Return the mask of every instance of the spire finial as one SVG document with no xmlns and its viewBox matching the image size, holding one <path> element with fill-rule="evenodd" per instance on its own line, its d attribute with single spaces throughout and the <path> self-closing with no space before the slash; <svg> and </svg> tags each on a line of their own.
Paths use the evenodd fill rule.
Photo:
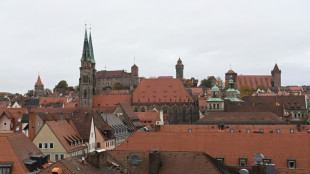
<svg viewBox="0 0 310 174">
<path fill-rule="evenodd" d="M 232 67 L 230 63 L 230 70 L 232 70 Z"/>
<path fill-rule="evenodd" d="M 135 55 L 134 57 L 134 65 L 135 63 Z"/>
</svg>

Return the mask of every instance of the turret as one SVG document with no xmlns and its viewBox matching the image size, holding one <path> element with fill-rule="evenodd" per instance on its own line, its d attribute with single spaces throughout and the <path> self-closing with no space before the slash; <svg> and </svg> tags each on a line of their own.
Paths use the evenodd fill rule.
<svg viewBox="0 0 310 174">
<path fill-rule="evenodd" d="M 272 86 L 277 87 L 281 87 L 281 70 L 279 69 L 277 64 L 276 63 L 272 71 L 271 72 L 272 75 L 274 80 L 274 85 Z"/>
<path fill-rule="evenodd" d="M 175 64 L 176 72 L 176 78 L 183 79 L 183 75 L 184 65 L 182 64 L 182 60 L 180 58 L 179 56 L 179 58 L 176 65 Z"/>
</svg>

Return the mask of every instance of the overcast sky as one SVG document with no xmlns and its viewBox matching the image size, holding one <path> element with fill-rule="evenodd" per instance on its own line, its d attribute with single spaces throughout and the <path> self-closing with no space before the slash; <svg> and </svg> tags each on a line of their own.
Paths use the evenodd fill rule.
<svg viewBox="0 0 310 174">
<path fill-rule="evenodd" d="M 25 93 L 29 89 L 33 89 L 39 73 L 46 88 L 52 89 L 60 80 L 66 80 L 70 86 L 78 85 L 80 61 L 82 53 L 85 20 L 91 25 L 94 50 L 97 70 L 130 70 L 136 56 L 136 63 L 140 70 L 139 75 L 144 77 L 165 76 L 175 76 L 175 65 L 179 56 L 183 60 L 185 78 L 195 77 L 200 80 L 210 75 L 223 77 L 230 67 L 239 74 L 248 74 L 269 75 L 276 61 L 282 71 L 282 85 L 310 85 L 310 22 L 310 0 L 289 1 L 283 0 L 264 1 L 242 0 L 187 0 L 105 0 L 76 2 L 76 0 L 57 1 L 53 0 L 36 1 L 30 0 L 15 0 L 13 1 L 0 1 L 0 31 L 2 35 L 0 41 L 1 78 L 0 91 Z"/>
</svg>

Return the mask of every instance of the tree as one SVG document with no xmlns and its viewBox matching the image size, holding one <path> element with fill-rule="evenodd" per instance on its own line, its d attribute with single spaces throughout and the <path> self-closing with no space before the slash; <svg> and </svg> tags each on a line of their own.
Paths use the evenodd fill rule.
<svg viewBox="0 0 310 174">
<path fill-rule="evenodd" d="M 249 86 L 241 86 L 240 91 L 240 98 L 243 98 L 245 96 L 250 96 L 254 93 L 253 92 Z"/>
<path fill-rule="evenodd" d="M 66 81 L 65 80 L 61 80 L 55 87 L 56 88 L 58 88 L 66 90 L 68 87 L 68 85 Z"/>
<path fill-rule="evenodd" d="M 115 90 L 120 90 L 124 88 L 123 84 L 119 82 L 116 82 L 113 86 L 112 88 Z"/>
<path fill-rule="evenodd" d="M 193 85 L 192 81 L 188 81 L 185 86 L 188 87 L 194 87 L 194 83 Z"/>
<path fill-rule="evenodd" d="M 222 89 L 224 88 L 224 84 L 222 79 L 218 76 L 216 79 L 216 83 L 219 88 Z"/>
<path fill-rule="evenodd" d="M 78 92 L 79 92 L 80 88 L 78 84 L 76 87 L 75 85 L 75 91 Z"/>
<path fill-rule="evenodd" d="M 226 80 L 225 83 L 224 90 L 227 90 L 229 87 L 229 80 Z"/>
<path fill-rule="evenodd" d="M 34 95 L 34 90 L 28 90 L 27 94 L 30 98 L 31 97 Z"/>
<path fill-rule="evenodd" d="M 207 88 L 211 88 L 212 86 L 212 79 L 208 77 L 208 79 L 205 79 L 201 80 L 200 85 L 201 86 Z"/>
</svg>

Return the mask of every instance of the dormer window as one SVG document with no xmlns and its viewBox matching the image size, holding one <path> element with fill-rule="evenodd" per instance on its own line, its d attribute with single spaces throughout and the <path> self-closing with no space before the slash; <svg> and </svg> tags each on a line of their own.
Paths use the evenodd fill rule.
<svg viewBox="0 0 310 174">
<path fill-rule="evenodd" d="M 71 142 L 71 148 L 73 146 L 73 142 Z"/>
<path fill-rule="evenodd" d="M 21 122 L 21 118 L 18 118 L 18 122 L 20 123 Z"/>
<path fill-rule="evenodd" d="M 78 140 L 78 144 L 80 144 L 80 140 Z"/>
<path fill-rule="evenodd" d="M 292 169 L 295 168 L 296 168 L 296 159 L 291 158 L 290 157 L 287 161 L 288 168 Z"/>
<path fill-rule="evenodd" d="M 74 143 L 75 147 L 77 143 L 75 140 Z"/>
</svg>

